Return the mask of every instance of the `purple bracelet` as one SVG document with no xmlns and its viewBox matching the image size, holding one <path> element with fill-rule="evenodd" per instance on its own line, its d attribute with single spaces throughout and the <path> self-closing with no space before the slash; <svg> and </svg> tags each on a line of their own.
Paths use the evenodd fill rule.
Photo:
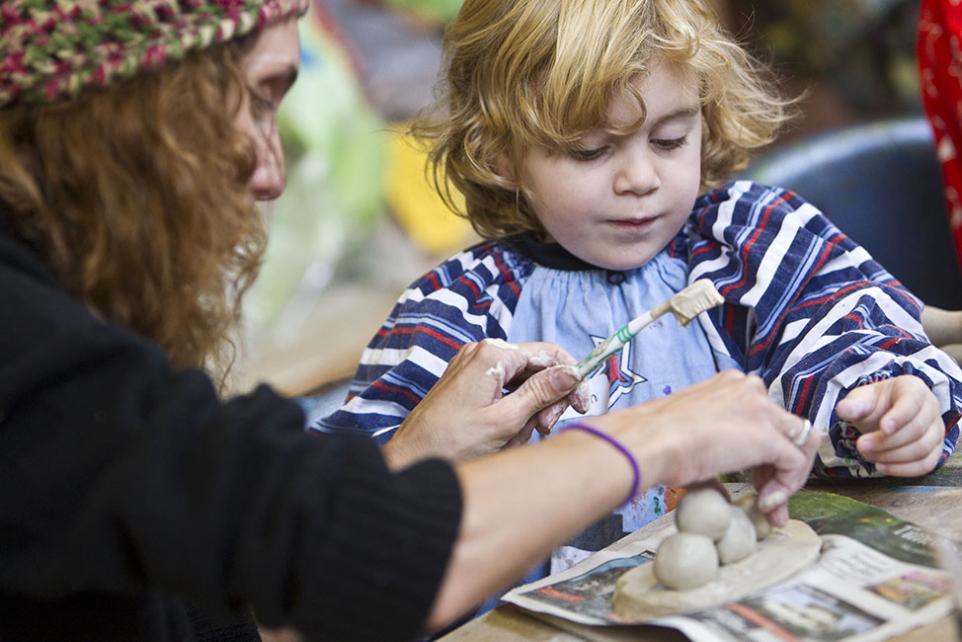
<svg viewBox="0 0 962 642">
<path fill-rule="evenodd" d="M 605 441 L 614 447 L 626 457 L 632 469 L 633 475 L 633 482 L 631 490 L 623 504 L 629 503 L 639 495 L 642 482 L 642 476 L 639 464 L 628 448 L 616 439 L 608 434 L 588 425 L 580 423 L 575 423 L 565 426 L 564 430 L 579 430 L 588 433 Z"/>
</svg>

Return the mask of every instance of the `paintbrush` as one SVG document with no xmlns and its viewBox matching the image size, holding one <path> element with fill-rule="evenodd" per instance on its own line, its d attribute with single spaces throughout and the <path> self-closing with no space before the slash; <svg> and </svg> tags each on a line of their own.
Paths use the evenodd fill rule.
<svg viewBox="0 0 962 642">
<path fill-rule="evenodd" d="M 680 291 L 665 302 L 631 320 L 598 346 L 575 366 L 579 378 L 583 379 L 595 372 L 605 359 L 619 350 L 625 345 L 641 330 L 657 318 L 669 312 L 673 314 L 681 325 L 686 325 L 702 312 L 721 304 L 724 300 L 710 280 L 700 279 Z"/>
</svg>

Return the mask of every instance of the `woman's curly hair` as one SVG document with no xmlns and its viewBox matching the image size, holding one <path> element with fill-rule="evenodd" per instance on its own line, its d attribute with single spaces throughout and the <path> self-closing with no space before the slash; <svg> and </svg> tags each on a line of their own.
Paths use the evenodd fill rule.
<svg viewBox="0 0 962 642">
<path fill-rule="evenodd" d="M 16 232 L 42 255 L 62 284 L 102 319 L 125 325 L 159 344 L 178 366 L 209 367 L 225 375 L 231 355 L 229 333 L 239 315 L 239 300 L 256 275 L 265 244 L 264 224 L 246 188 L 255 162 L 252 144 L 232 123 L 242 103 L 245 84 L 239 60 L 251 40 L 243 39 L 190 56 L 160 71 L 130 79 L 103 90 L 91 90 L 74 99 L 46 106 L 22 105 L 0 110 L 0 199 L 11 211 Z"/>
<path fill-rule="evenodd" d="M 627 92 L 637 100 L 644 120 L 644 103 L 631 82 L 652 68 L 653 63 L 663 59 L 693 71 L 699 80 L 703 120 L 701 187 L 717 186 L 746 165 L 751 151 L 772 142 L 779 127 L 789 118 L 793 101 L 781 98 L 771 74 L 722 29 L 715 14 L 703 0 L 468 0 L 445 33 L 445 58 L 437 115 L 419 120 L 411 131 L 431 146 L 429 158 L 436 188 L 451 210 L 459 211 L 452 187 L 465 197 L 465 214 L 480 236 L 497 238 L 522 231 L 543 231 L 518 189 L 516 168 L 523 150 L 535 145 L 559 152 L 568 151 L 587 131 L 603 125 L 612 99 Z"/>
</svg>

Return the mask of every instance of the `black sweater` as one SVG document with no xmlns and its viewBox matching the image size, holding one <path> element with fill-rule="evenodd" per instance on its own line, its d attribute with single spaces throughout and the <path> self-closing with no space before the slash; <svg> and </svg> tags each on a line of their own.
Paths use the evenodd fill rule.
<svg viewBox="0 0 962 642">
<path fill-rule="evenodd" d="M 295 625 L 311 640 L 408 640 L 418 634 L 439 585 L 460 522 L 460 489 L 451 467 L 437 460 L 391 475 L 370 440 L 305 433 L 300 408 L 265 387 L 225 403 L 219 400 L 209 379 L 199 371 L 173 369 L 159 348 L 124 328 L 98 320 L 62 289 L 39 257 L 17 238 L 0 210 L 0 640 L 193 640 L 186 603 L 216 617 L 243 612 L 248 603 L 265 626 Z"/>
</svg>

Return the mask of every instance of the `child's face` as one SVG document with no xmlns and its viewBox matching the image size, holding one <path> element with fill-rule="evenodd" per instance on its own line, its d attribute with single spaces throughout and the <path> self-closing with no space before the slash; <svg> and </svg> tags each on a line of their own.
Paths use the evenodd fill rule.
<svg viewBox="0 0 962 642">
<path fill-rule="evenodd" d="M 646 120 L 638 130 L 625 137 L 614 136 L 605 129 L 633 124 L 639 114 L 633 97 L 616 97 L 607 112 L 608 123 L 587 133 L 575 150 L 558 154 L 539 148 L 528 149 L 521 161 L 521 184 L 534 211 L 551 238 L 580 259 L 609 270 L 630 270 L 644 264 L 661 251 L 680 230 L 691 211 L 700 187 L 702 122 L 696 75 L 664 63 L 654 65 L 650 74 L 634 81 L 647 107 Z"/>
</svg>

